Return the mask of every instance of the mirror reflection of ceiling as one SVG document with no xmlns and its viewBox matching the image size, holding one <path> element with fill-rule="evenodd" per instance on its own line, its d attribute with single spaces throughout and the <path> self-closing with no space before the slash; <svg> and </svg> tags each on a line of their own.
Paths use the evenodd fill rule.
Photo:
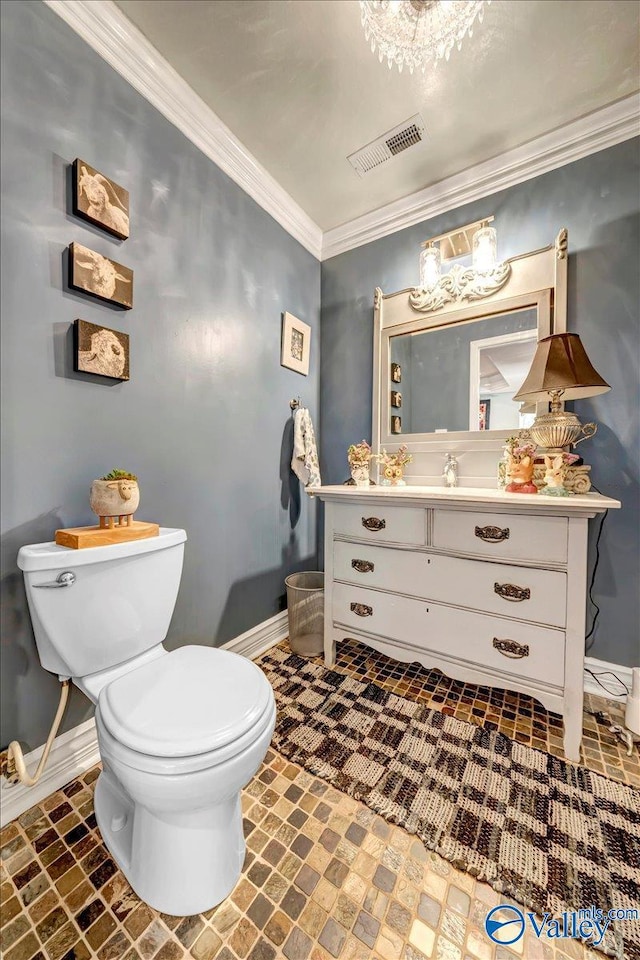
<svg viewBox="0 0 640 960">
<path fill-rule="evenodd" d="M 120 8 L 278 182 L 324 231 L 522 144 L 631 94 L 638 88 L 637 42 L 640 6 L 635 0 L 494 0 L 460 51 L 452 50 L 451 59 L 412 76 L 380 64 L 365 40 L 356 0 L 116 0 Z M 424 117 L 427 134 L 425 141 L 359 179 L 345 157 L 418 112 Z"/>
<path fill-rule="evenodd" d="M 529 371 L 535 351 L 536 339 L 531 340 L 485 347 L 480 351 L 479 382 L 481 396 L 504 393 L 515 393 L 523 383 Z"/>
</svg>

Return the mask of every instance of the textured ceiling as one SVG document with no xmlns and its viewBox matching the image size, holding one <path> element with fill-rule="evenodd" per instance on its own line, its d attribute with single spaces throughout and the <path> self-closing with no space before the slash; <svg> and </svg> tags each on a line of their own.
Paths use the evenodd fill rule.
<svg viewBox="0 0 640 960">
<path fill-rule="evenodd" d="M 527 142 L 634 92 L 640 87 L 638 37 L 640 6 L 635 0 L 495 0 L 486 10 L 484 21 L 449 60 L 412 76 L 380 64 L 365 41 L 356 0 L 116 0 L 120 8 L 261 163 L 324 231 Z M 345 157 L 417 112 L 424 117 L 427 142 L 407 151 L 360 179 Z"/>
</svg>

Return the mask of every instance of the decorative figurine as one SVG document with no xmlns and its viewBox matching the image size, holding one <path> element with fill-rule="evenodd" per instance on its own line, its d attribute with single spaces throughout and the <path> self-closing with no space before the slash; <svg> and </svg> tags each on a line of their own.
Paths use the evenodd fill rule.
<svg viewBox="0 0 640 960">
<path fill-rule="evenodd" d="M 537 494 L 538 490 L 533 481 L 534 465 L 534 458 L 536 447 L 533 443 L 520 436 L 513 436 L 506 441 L 505 448 L 507 455 L 507 477 L 508 481 L 505 490 L 510 493 L 524 493 Z"/>
<path fill-rule="evenodd" d="M 377 455 L 373 454 L 370 446 L 368 442 L 364 440 L 357 444 L 351 444 L 348 449 L 347 454 L 352 479 L 356 486 L 361 487 L 368 487 L 370 484 L 370 465 L 372 460 L 374 461 L 378 459 Z"/>
<path fill-rule="evenodd" d="M 569 492 L 564 486 L 568 465 L 563 454 L 560 454 L 552 458 L 546 454 L 544 457 L 545 466 L 544 485 L 541 492 L 547 495 L 559 497 L 571 496 Z"/>
<path fill-rule="evenodd" d="M 406 481 L 402 478 L 405 465 L 413 461 L 412 455 L 408 453 L 406 444 L 402 444 L 398 449 L 396 453 L 388 454 L 384 447 L 379 457 L 383 467 L 382 472 L 383 476 L 380 482 L 383 485 L 406 485 Z"/>
</svg>

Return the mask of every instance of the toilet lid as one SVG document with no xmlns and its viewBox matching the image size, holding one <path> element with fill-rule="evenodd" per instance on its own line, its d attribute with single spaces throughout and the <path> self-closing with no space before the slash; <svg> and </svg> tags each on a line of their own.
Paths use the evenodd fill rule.
<svg viewBox="0 0 640 960">
<path fill-rule="evenodd" d="M 272 690 L 264 674 L 248 659 L 228 651 L 200 646 L 186 646 L 146 664 L 115 680 L 101 691 L 99 699 L 100 714 L 105 725 L 113 737 L 132 750 L 158 757 L 192 756 L 224 747 L 250 730 L 265 712 L 272 698 Z"/>
</svg>

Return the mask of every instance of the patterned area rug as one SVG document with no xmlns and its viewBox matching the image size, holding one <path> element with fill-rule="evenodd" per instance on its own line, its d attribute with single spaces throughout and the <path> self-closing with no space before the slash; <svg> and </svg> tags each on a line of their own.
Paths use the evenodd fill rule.
<svg viewBox="0 0 640 960">
<path fill-rule="evenodd" d="M 498 732 L 467 723 L 338 672 L 329 670 L 275 647 L 258 661 L 274 689 L 278 710 L 273 746 L 282 754 L 422 839 L 425 846 L 540 915 L 558 917 L 566 910 L 637 908 L 640 904 L 640 792 L 517 742 Z M 612 921 L 598 950 L 621 959 L 640 959 L 640 921 Z"/>
</svg>

